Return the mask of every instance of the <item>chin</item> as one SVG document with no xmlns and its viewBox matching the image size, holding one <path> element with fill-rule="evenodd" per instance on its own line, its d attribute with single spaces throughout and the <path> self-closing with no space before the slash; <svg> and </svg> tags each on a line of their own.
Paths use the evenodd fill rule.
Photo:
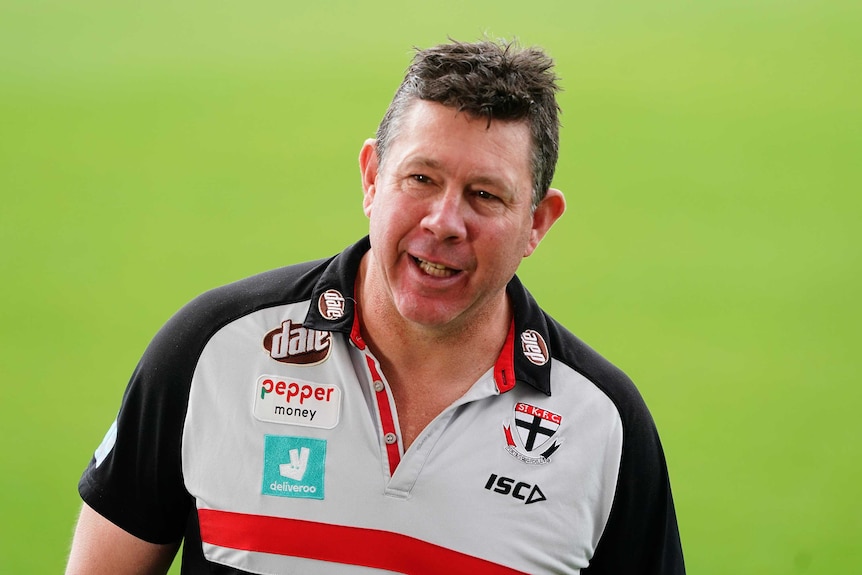
<svg viewBox="0 0 862 575">
<path fill-rule="evenodd" d="M 452 323 L 461 315 L 459 311 L 442 306 L 426 301 L 412 299 L 409 301 L 402 301 L 396 307 L 401 317 L 408 322 L 428 328 L 442 327 Z"/>
</svg>

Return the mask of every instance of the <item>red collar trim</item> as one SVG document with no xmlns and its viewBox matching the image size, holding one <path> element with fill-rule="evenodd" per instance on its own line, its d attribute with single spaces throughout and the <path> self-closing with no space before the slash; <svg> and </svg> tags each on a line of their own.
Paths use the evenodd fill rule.
<svg viewBox="0 0 862 575">
<path fill-rule="evenodd" d="M 514 353 L 514 339 L 515 325 L 513 319 L 510 326 L 504 345 L 494 367 L 494 378 L 499 393 L 504 393 L 509 391 L 514 388 L 515 384 Z"/>
<path fill-rule="evenodd" d="M 359 350 L 365 350 L 366 344 L 362 336 L 360 326 L 359 315 L 358 311 L 354 314 L 352 326 L 350 334 L 350 339 Z"/>
</svg>

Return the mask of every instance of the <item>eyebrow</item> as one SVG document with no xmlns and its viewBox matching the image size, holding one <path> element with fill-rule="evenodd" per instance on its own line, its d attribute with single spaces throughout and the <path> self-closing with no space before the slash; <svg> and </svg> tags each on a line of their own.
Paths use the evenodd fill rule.
<svg viewBox="0 0 862 575">
<path fill-rule="evenodd" d="M 435 169 L 439 169 L 442 167 L 441 163 L 434 159 L 423 156 L 412 156 L 414 157 L 409 157 L 405 163 L 408 166 L 418 165 L 425 166 Z"/>
</svg>

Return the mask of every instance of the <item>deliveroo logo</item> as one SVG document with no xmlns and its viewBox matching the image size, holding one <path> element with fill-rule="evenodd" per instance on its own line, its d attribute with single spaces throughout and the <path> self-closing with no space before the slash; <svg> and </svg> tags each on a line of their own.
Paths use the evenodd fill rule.
<svg viewBox="0 0 862 575">
<path fill-rule="evenodd" d="M 262 495 L 297 498 L 324 499 L 324 479 L 326 440 L 302 437 L 266 435 L 265 438 Z"/>
</svg>

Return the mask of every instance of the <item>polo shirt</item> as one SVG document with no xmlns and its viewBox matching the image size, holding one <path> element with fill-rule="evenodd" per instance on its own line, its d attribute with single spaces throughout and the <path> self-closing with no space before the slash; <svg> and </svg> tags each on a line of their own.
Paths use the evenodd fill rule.
<svg viewBox="0 0 862 575">
<path fill-rule="evenodd" d="M 95 511 L 136 537 L 156 544 L 184 541 L 182 573 L 331 574 L 509 574 L 684 573 L 683 560 L 665 460 L 652 418 L 630 379 L 546 314 L 515 276 L 506 288 L 513 308 L 513 322 L 496 364 L 426 427 L 405 452 L 400 436 L 397 407 L 380 363 L 362 339 L 353 292 L 359 263 L 370 246 L 366 237 L 333 258 L 281 268 L 207 292 L 184 307 L 155 336 L 133 373 L 116 420 L 78 483 L 81 496 Z M 446 381 L 427 381 L 427 386 L 446 385 Z"/>
</svg>

